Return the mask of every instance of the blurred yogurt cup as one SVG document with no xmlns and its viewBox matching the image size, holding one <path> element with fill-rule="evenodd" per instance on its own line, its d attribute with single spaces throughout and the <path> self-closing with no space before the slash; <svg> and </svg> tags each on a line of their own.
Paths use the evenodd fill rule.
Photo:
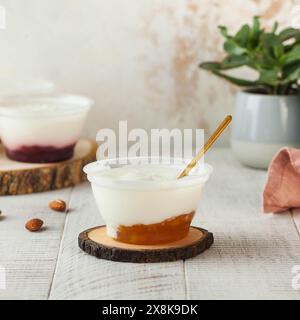
<svg viewBox="0 0 300 320">
<path fill-rule="evenodd" d="M 87 114 L 92 104 L 91 100 L 82 96 L 58 94 L 60 95 L 49 95 L 8 98 L 0 100 L 0 134 L 7 156 L 11 159 L 17 161 L 35 163 L 44 163 L 61 161 L 69 159 L 73 156 L 74 148 L 79 138 L 84 125 Z"/>
<path fill-rule="evenodd" d="M 89 164 L 83 168 L 91 184 L 96 203 L 105 222 L 108 236 L 125 243 L 151 245 L 167 243 L 179 240 L 187 236 L 193 218 L 200 199 L 204 184 L 208 179 L 212 171 L 212 167 L 206 163 L 201 169 L 181 179 L 176 179 L 185 166 L 180 159 L 173 159 L 171 163 L 147 164 L 130 164 L 130 158 L 127 164 L 115 164 L 116 159 L 97 161 Z"/>
</svg>

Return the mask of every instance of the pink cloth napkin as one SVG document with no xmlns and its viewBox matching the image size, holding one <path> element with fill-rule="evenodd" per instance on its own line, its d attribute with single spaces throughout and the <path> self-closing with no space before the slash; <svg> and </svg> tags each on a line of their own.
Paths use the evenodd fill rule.
<svg viewBox="0 0 300 320">
<path fill-rule="evenodd" d="M 281 212 L 291 208 L 300 207 L 300 149 L 289 148 L 285 147 L 278 152 L 274 157 L 269 167 L 268 173 L 268 177 L 263 194 L 263 210 L 265 213 L 272 212 Z"/>
</svg>

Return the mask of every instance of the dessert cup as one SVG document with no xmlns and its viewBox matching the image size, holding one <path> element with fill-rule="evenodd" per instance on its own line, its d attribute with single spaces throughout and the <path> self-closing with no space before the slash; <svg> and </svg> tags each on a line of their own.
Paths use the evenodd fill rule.
<svg viewBox="0 0 300 320">
<path fill-rule="evenodd" d="M 92 101 L 85 97 L 73 95 L 52 95 L 50 96 L 20 97 L 7 99 L 0 102 L 0 134 L 7 156 L 11 159 L 17 161 L 35 163 L 41 163 L 56 162 L 70 159 L 73 155 L 74 147 L 78 140 L 85 122 L 86 117 L 90 108 Z"/>
<path fill-rule="evenodd" d="M 185 167 L 182 159 L 162 160 L 154 165 L 150 160 L 148 164 L 131 164 L 133 158 L 121 161 L 114 159 L 97 161 L 87 165 L 83 168 L 91 184 L 93 193 L 99 210 L 106 224 L 107 234 L 116 240 L 127 243 L 141 245 L 155 245 L 177 241 L 187 236 L 193 218 L 200 199 L 203 187 L 212 171 L 212 167 L 207 164 L 202 165 L 200 169 L 194 170 L 188 176 L 181 179 L 176 179 L 179 174 Z"/>
</svg>

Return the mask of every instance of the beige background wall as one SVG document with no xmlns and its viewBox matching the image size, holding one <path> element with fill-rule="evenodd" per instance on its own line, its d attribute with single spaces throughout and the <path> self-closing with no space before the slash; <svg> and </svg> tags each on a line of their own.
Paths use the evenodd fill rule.
<svg viewBox="0 0 300 320">
<path fill-rule="evenodd" d="M 300 1 L 284 0 L 133 0 L 0 0 L 0 4 L 6 7 L 7 29 L 0 31 L 0 74 L 16 77 L 27 75 L 53 80 L 62 91 L 84 94 L 92 97 L 96 104 L 89 121 L 88 132 L 92 137 L 101 126 L 115 128 L 118 124 L 118 120 L 127 119 L 130 127 L 157 128 L 157 127 L 204 128 L 209 132 L 224 115 L 232 111 L 232 105 L 235 88 L 197 68 L 199 61 L 222 58 L 222 39 L 217 30 L 217 25 L 224 24 L 235 30 L 241 23 L 250 22 L 253 15 L 261 15 L 267 27 L 276 19 L 283 24 L 290 24 L 293 18 L 293 8 Z M 230 137 L 226 134 L 222 143 L 227 144 Z"/>
</svg>

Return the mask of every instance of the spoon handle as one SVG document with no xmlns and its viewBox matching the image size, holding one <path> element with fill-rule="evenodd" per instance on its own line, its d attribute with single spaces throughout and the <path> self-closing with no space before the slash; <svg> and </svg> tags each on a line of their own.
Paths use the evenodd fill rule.
<svg viewBox="0 0 300 320">
<path fill-rule="evenodd" d="M 232 116 L 228 114 L 220 124 L 201 149 L 180 174 L 177 178 L 178 179 L 183 178 L 183 177 L 188 175 L 189 173 L 197 163 L 212 145 L 217 139 L 232 120 Z"/>
</svg>

